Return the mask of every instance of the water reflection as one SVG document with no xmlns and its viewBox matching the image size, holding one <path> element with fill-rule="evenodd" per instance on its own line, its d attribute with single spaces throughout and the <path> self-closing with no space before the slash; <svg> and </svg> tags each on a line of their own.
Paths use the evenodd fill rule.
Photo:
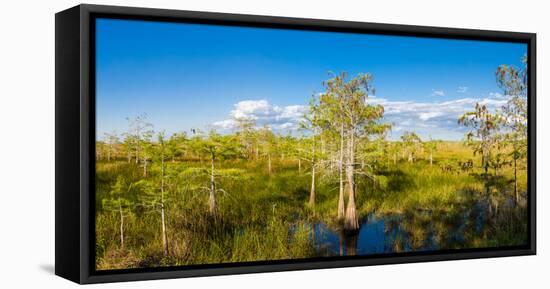
<svg viewBox="0 0 550 289">
<path fill-rule="evenodd" d="M 412 213 L 379 215 L 371 214 L 360 221 L 360 229 L 356 232 L 346 232 L 330 227 L 323 223 L 312 224 L 311 228 L 312 232 L 311 239 L 319 255 L 326 256 L 345 256 L 417 251 L 431 251 L 441 249 L 461 248 L 468 247 L 469 240 L 483 235 L 486 219 L 485 213 L 486 209 L 481 202 L 471 209 L 451 214 L 435 214 L 430 211 L 417 211 Z"/>
</svg>

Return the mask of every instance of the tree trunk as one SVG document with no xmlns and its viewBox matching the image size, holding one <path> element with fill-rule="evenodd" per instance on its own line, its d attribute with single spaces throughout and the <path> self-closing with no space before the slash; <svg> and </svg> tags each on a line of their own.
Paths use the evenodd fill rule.
<svg viewBox="0 0 550 289">
<path fill-rule="evenodd" d="M 348 151 L 349 155 L 347 162 L 347 170 L 346 172 L 349 191 L 348 200 L 348 204 L 347 206 L 344 227 L 345 230 L 354 231 L 359 228 L 358 219 L 356 212 L 355 197 L 354 167 L 355 163 L 355 149 L 354 130 L 349 133 Z"/>
<path fill-rule="evenodd" d="M 165 211 L 164 204 L 165 203 L 161 202 L 161 217 L 162 225 L 163 249 L 164 256 L 168 256 L 168 244 L 166 228 L 165 219 Z"/>
<path fill-rule="evenodd" d="M 344 126 L 342 122 L 340 132 L 340 143 L 339 166 L 339 188 L 338 211 L 338 219 L 341 220 L 345 217 L 344 191 L 343 169 L 344 155 Z"/>
<path fill-rule="evenodd" d="M 311 172 L 312 176 L 311 181 L 311 186 L 310 195 L 309 204 L 311 208 L 314 208 L 315 202 L 315 141 L 314 139 L 313 143 L 311 165 Z"/>
<path fill-rule="evenodd" d="M 302 159 L 298 158 L 298 166 L 299 174 L 301 174 L 301 160 Z"/>
<path fill-rule="evenodd" d="M 214 216 L 216 212 L 216 206 L 215 193 L 216 189 L 215 180 L 215 173 L 214 169 L 215 169 L 214 165 L 215 159 L 214 153 L 212 153 L 211 156 L 211 171 L 209 200 L 209 211 L 210 215 Z"/>
<path fill-rule="evenodd" d="M 136 151 L 135 149 L 136 158 L 135 163 L 138 164 L 139 164 L 139 138 L 136 143 Z"/>
<path fill-rule="evenodd" d="M 143 177 L 147 177 L 147 158 L 146 160 L 145 156 L 144 154 L 143 161 Z"/>
<path fill-rule="evenodd" d="M 168 246 L 167 233 L 165 219 L 164 195 L 164 169 L 165 171 L 164 164 L 164 154 L 162 154 L 161 157 L 161 214 L 162 234 L 163 250 L 164 256 L 168 256 Z"/>
<path fill-rule="evenodd" d="M 123 214 L 121 204 L 119 198 L 119 205 L 120 223 L 120 249 L 124 249 L 124 233 L 123 229 L 124 225 Z"/>
<path fill-rule="evenodd" d="M 429 159 L 430 163 L 430 167 L 434 166 L 433 165 L 433 153 L 430 151 Z"/>
<path fill-rule="evenodd" d="M 393 164 L 396 165 L 397 161 L 397 153 L 395 153 L 393 159 Z"/>
</svg>

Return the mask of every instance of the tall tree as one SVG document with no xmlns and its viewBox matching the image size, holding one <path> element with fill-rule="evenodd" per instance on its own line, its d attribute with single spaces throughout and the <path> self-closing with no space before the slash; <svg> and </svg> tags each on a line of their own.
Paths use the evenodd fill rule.
<svg viewBox="0 0 550 289">
<path fill-rule="evenodd" d="M 132 156 L 135 155 L 136 148 L 137 142 L 135 136 L 131 134 L 127 132 L 123 134 L 124 138 L 124 139 L 122 143 L 122 148 L 126 155 L 127 161 L 130 164 L 132 160 Z"/>
<path fill-rule="evenodd" d="M 303 151 L 304 160 L 310 163 L 311 171 L 311 183 L 309 200 L 308 205 L 313 209 L 315 208 L 316 192 L 316 180 L 317 168 L 319 165 L 320 155 L 323 153 L 317 148 L 320 144 L 318 139 L 320 134 L 323 120 L 322 115 L 321 107 L 319 103 L 319 100 L 314 94 L 310 100 L 308 111 L 303 117 L 300 125 L 301 129 L 307 131 L 312 134 L 305 143 L 307 145 L 307 149 Z"/>
<path fill-rule="evenodd" d="M 254 119 L 250 117 L 234 117 L 233 120 L 236 125 L 236 134 L 239 140 L 242 150 L 243 156 L 250 159 L 254 156 L 258 159 L 259 155 L 259 146 L 258 141 L 256 137 L 256 124 Z"/>
<path fill-rule="evenodd" d="M 405 131 L 401 137 L 403 143 L 408 155 L 408 162 L 414 163 L 418 150 L 422 143 L 421 139 L 415 132 L 411 132 Z"/>
<path fill-rule="evenodd" d="M 160 132 L 157 139 L 158 149 L 158 156 L 160 160 L 160 201 L 161 221 L 162 233 L 163 251 L 165 256 L 169 255 L 168 254 L 168 243 L 166 226 L 165 213 L 165 205 L 164 201 L 165 187 L 165 169 L 166 171 L 165 162 L 166 152 L 165 137 L 164 132 Z"/>
<path fill-rule="evenodd" d="M 169 139 L 165 142 L 166 150 L 166 155 L 167 159 L 171 159 L 172 162 L 175 162 L 176 159 L 185 157 L 185 155 L 189 148 L 189 145 L 187 135 L 185 132 L 179 132 L 171 135 Z"/>
<path fill-rule="evenodd" d="M 116 130 L 112 130 L 114 131 L 104 133 L 104 139 L 105 143 L 107 146 L 107 160 L 110 161 L 115 152 L 116 146 L 117 146 L 119 142 L 119 138 L 117 133 Z"/>
<path fill-rule="evenodd" d="M 338 220 L 343 220 L 345 216 L 344 185 L 344 166 L 346 146 L 345 142 L 346 134 L 346 116 L 344 112 L 345 101 L 346 99 L 344 91 L 346 73 L 334 77 L 323 83 L 326 92 L 320 95 L 320 111 L 326 121 L 325 125 L 321 126 L 327 128 L 327 124 L 328 124 L 338 140 L 338 158 L 337 162 L 339 181 L 339 190 L 337 216 Z"/>
<path fill-rule="evenodd" d="M 504 117 L 503 122 L 504 126 L 508 128 L 506 138 L 511 144 L 512 149 L 510 155 L 512 160 L 514 175 L 514 196 L 516 205 L 519 201 L 518 182 L 517 172 L 518 168 L 518 161 L 526 157 L 527 153 L 527 143 L 528 105 L 527 101 L 528 85 L 527 62 L 527 55 L 522 59 L 523 67 L 519 68 L 509 65 L 502 65 L 497 68 L 496 73 L 497 84 L 503 89 L 504 93 L 509 99 L 506 105 L 502 108 Z"/>
<path fill-rule="evenodd" d="M 369 97 L 375 93 L 374 89 L 371 84 L 373 79 L 372 74 L 360 74 L 353 78 L 348 79 L 348 74 L 344 72 L 338 75 L 326 82 L 327 97 L 330 101 L 326 102 L 329 106 L 340 109 L 339 113 L 332 114 L 332 121 L 338 123 L 340 136 L 340 148 L 346 157 L 341 156 L 339 161 L 343 162 L 345 157 L 345 167 L 346 183 L 348 191 L 348 202 L 345 214 L 344 223 L 344 229 L 349 230 L 357 230 L 359 227 L 355 201 L 356 197 L 356 190 L 355 177 L 358 163 L 357 160 L 357 154 L 358 144 L 360 140 L 369 141 L 369 137 L 387 129 L 386 125 L 379 123 L 383 116 L 384 110 L 382 106 L 369 103 Z"/>
<path fill-rule="evenodd" d="M 267 170 L 269 175 L 273 174 L 272 173 L 273 167 L 273 159 L 277 152 L 278 147 L 277 136 L 272 132 L 271 127 L 265 126 L 259 131 L 260 143 L 261 151 L 265 156 L 267 160 Z"/>
<path fill-rule="evenodd" d="M 200 144 L 200 149 L 210 157 L 210 167 L 209 174 L 210 180 L 208 204 L 208 210 L 211 216 L 216 216 L 217 210 L 216 194 L 223 190 L 217 187 L 216 180 L 220 176 L 216 171 L 216 167 L 215 163 L 218 159 L 222 160 L 237 157 L 240 150 L 240 148 L 235 137 L 231 135 L 223 136 L 213 131 L 211 131 L 208 137 L 202 140 Z"/>
<path fill-rule="evenodd" d="M 433 165 L 433 155 L 437 148 L 437 142 L 433 140 L 430 139 L 430 140 L 423 143 L 423 145 L 426 152 L 427 150 L 429 162 L 431 168 Z"/>
<path fill-rule="evenodd" d="M 129 128 L 128 135 L 132 137 L 129 138 L 134 141 L 135 156 L 136 160 L 135 161 L 137 165 L 141 160 L 144 170 L 144 176 L 147 177 L 147 162 L 150 157 L 144 153 L 142 153 L 144 145 L 150 145 L 153 134 L 153 125 L 147 121 L 147 114 L 142 114 L 132 119 L 128 118 L 127 119 L 129 122 Z"/>
<path fill-rule="evenodd" d="M 467 143 L 473 148 L 474 154 L 481 153 L 482 158 L 480 162 L 486 176 L 488 174 L 489 162 L 494 144 L 498 133 L 498 129 L 500 118 L 498 115 L 490 113 L 486 105 L 478 103 L 476 103 L 474 111 L 467 112 L 458 119 L 458 123 L 470 128 L 472 129 L 466 135 Z"/>
</svg>

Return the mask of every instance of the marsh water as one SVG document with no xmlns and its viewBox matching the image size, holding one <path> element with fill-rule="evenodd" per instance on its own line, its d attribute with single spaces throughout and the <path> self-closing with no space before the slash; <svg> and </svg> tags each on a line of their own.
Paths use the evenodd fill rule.
<svg viewBox="0 0 550 289">
<path fill-rule="evenodd" d="M 471 247 L 476 239 L 483 238 L 487 221 L 487 205 L 481 202 L 469 209 L 453 212 L 438 213 L 420 210 L 401 214 L 371 214 L 360 220 L 360 228 L 357 232 L 351 233 L 332 228 L 323 223 L 310 224 L 312 233 L 310 237 L 313 244 L 319 255 L 330 256 L 341 256 L 362 255 L 416 251 L 431 251 L 435 250 Z"/>
</svg>

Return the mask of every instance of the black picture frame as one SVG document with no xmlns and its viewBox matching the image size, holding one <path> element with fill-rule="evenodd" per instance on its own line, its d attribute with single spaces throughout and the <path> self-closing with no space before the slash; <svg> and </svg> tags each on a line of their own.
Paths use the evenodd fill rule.
<svg viewBox="0 0 550 289">
<path fill-rule="evenodd" d="M 83 4 L 57 13 L 55 17 L 55 116 L 56 140 L 55 151 L 56 168 L 55 219 L 55 274 L 78 283 L 94 283 L 233 274 L 391 264 L 449 260 L 529 255 L 536 255 L 536 34 L 509 32 L 370 23 L 217 13 L 94 5 Z M 361 256 L 336 257 L 221 264 L 100 271 L 95 271 L 95 201 L 94 186 L 95 164 L 95 61 L 94 57 L 95 37 L 94 20 L 98 17 L 128 19 L 258 27 L 270 27 L 290 29 L 345 32 L 458 39 L 516 42 L 528 44 L 528 73 L 529 77 L 528 106 L 529 125 L 528 130 L 528 226 L 529 238 L 527 246 L 483 249 L 468 249 Z"/>
</svg>

